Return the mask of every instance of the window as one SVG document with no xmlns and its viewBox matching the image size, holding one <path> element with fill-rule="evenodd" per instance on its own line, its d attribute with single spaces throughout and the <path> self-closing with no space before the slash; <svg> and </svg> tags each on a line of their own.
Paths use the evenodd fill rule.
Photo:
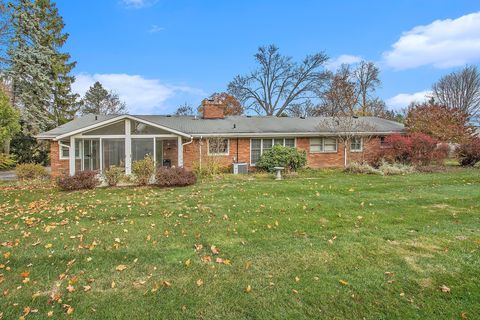
<svg viewBox="0 0 480 320">
<path fill-rule="evenodd" d="M 380 139 L 380 147 L 383 148 L 387 147 L 386 138 L 385 136 L 381 136 Z"/>
<path fill-rule="evenodd" d="M 132 161 L 135 161 L 142 160 L 148 155 L 152 156 L 152 160 L 153 158 L 154 149 L 153 145 L 154 141 L 153 138 L 132 138 L 131 150 L 132 152 Z"/>
<path fill-rule="evenodd" d="M 125 139 L 122 138 L 118 139 L 113 139 L 107 138 L 109 139 L 102 139 L 103 145 L 103 169 L 106 170 L 112 165 L 120 167 L 125 167 Z"/>
<path fill-rule="evenodd" d="M 251 139 L 251 150 L 250 161 L 251 165 L 255 165 L 255 164 L 260 158 L 262 154 L 266 151 L 271 150 L 273 145 L 279 145 L 289 147 L 295 147 L 295 138 L 266 138 L 262 139 Z"/>
<path fill-rule="evenodd" d="M 70 148 L 62 143 L 59 147 L 60 147 L 60 159 L 65 160 L 65 159 L 69 159 L 69 152 Z"/>
<path fill-rule="evenodd" d="M 355 152 L 361 152 L 363 148 L 363 142 L 362 138 L 358 137 L 353 137 L 355 138 L 352 138 L 350 147 L 350 151 Z"/>
<path fill-rule="evenodd" d="M 229 139 L 227 138 L 213 138 L 207 140 L 208 144 L 208 154 L 211 155 L 228 155 L 229 153 Z"/>
<path fill-rule="evenodd" d="M 327 153 L 332 152 L 337 152 L 337 140 L 334 138 L 311 138 L 310 141 L 310 153 L 319 153 L 323 152 Z"/>
<path fill-rule="evenodd" d="M 70 151 L 70 146 L 69 148 L 70 143 L 68 142 L 61 142 L 61 144 L 59 144 L 60 152 L 60 158 L 61 160 L 65 160 L 69 159 Z M 81 157 L 80 152 L 80 148 L 81 140 L 77 139 L 75 141 L 75 157 L 76 159 L 80 159 Z"/>
</svg>

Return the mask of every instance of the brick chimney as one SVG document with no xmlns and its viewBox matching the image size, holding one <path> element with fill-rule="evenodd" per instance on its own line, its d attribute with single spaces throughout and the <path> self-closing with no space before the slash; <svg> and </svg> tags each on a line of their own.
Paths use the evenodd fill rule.
<svg viewBox="0 0 480 320">
<path fill-rule="evenodd" d="M 203 115 L 203 119 L 223 119 L 224 115 L 225 105 L 219 101 L 217 101 L 213 99 L 204 99 L 202 102 Z"/>
</svg>

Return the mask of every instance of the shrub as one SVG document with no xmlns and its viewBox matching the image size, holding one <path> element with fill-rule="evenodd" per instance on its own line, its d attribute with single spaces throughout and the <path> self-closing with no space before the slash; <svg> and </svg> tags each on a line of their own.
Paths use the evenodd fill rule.
<svg viewBox="0 0 480 320">
<path fill-rule="evenodd" d="M 163 167 L 157 169 L 155 180 L 157 185 L 163 187 L 186 186 L 195 184 L 197 179 L 194 173 L 190 171 L 188 171 L 183 168 L 169 168 Z"/>
<path fill-rule="evenodd" d="M 110 168 L 104 172 L 105 179 L 108 185 L 111 186 L 116 186 L 122 179 L 124 177 L 124 173 L 122 168 L 115 166 L 110 166 Z"/>
<path fill-rule="evenodd" d="M 448 155 L 448 146 L 444 144 L 438 144 L 436 140 L 426 134 L 420 133 L 413 133 L 409 135 L 392 134 L 385 139 L 386 148 L 382 149 L 377 157 L 377 164 L 379 160 L 383 159 L 391 163 L 397 163 L 421 165 L 427 165 L 433 162 L 439 162 L 445 159 Z"/>
<path fill-rule="evenodd" d="M 457 157 L 461 166 L 473 166 L 480 161 L 480 138 L 474 138 L 469 141 L 463 144 L 459 145 L 456 151 Z"/>
<path fill-rule="evenodd" d="M 143 160 L 138 160 L 133 162 L 132 167 L 132 172 L 135 178 L 134 178 L 136 183 L 140 185 L 147 185 L 150 181 L 155 171 L 155 167 L 154 162 L 151 156 L 147 154 Z"/>
<path fill-rule="evenodd" d="M 10 155 L 2 153 L 0 153 L 0 170 L 2 170 L 9 169 L 14 167 L 16 163 L 15 159 Z"/>
<path fill-rule="evenodd" d="M 221 164 L 220 159 L 219 161 L 218 157 L 212 156 L 206 156 L 208 157 L 204 157 L 203 161 L 195 162 L 193 166 L 193 170 L 195 173 L 197 177 L 212 177 L 217 176 L 225 172 L 225 166 Z"/>
<path fill-rule="evenodd" d="M 364 174 L 378 174 L 382 175 L 381 171 L 373 167 L 367 163 L 365 163 L 351 162 L 345 169 L 346 172 Z"/>
<path fill-rule="evenodd" d="M 78 171 L 72 176 L 65 176 L 58 179 L 57 182 L 58 187 L 62 190 L 71 191 L 71 190 L 92 189 L 101 183 L 97 177 L 97 171 Z"/>
<path fill-rule="evenodd" d="M 297 149 L 290 147 L 286 147 L 278 145 L 274 145 L 271 149 L 263 153 L 259 160 L 257 162 L 255 167 L 272 172 L 274 171 L 274 167 L 284 167 L 288 173 L 290 171 L 295 171 L 305 166 L 306 162 L 306 151 L 298 151 Z"/>
<path fill-rule="evenodd" d="M 406 164 L 398 163 L 394 163 L 392 164 L 385 161 L 383 161 L 379 167 L 378 170 L 382 172 L 383 175 L 402 175 L 411 173 L 415 172 L 415 168 L 412 166 Z"/>
<path fill-rule="evenodd" d="M 26 163 L 22 164 L 16 165 L 15 172 L 19 180 L 29 180 L 44 179 L 49 177 L 49 175 L 46 169 L 46 168 L 39 164 L 30 163 Z"/>
</svg>

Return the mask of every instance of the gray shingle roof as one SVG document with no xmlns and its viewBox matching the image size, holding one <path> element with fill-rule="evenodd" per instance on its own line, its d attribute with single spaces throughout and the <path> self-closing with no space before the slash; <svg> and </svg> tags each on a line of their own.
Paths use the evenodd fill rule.
<svg viewBox="0 0 480 320">
<path fill-rule="evenodd" d="M 353 126 L 345 125 L 342 121 L 336 125 L 333 123 L 333 119 L 328 117 L 315 117 L 299 118 L 281 117 L 229 116 L 222 119 L 203 119 L 190 116 L 133 115 L 133 117 L 147 121 L 178 131 L 194 136 L 219 134 L 234 135 L 246 135 L 250 134 L 254 135 L 271 134 L 312 134 L 321 133 L 325 134 L 329 133 L 342 132 L 348 127 L 353 129 L 353 131 L 383 133 L 400 132 L 404 130 L 403 124 L 375 117 L 361 117 L 354 119 L 348 118 L 347 122 L 353 121 Z M 36 137 L 46 139 L 50 139 L 117 117 L 113 115 L 105 116 L 86 115 L 54 129 L 40 134 Z"/>
</svg>

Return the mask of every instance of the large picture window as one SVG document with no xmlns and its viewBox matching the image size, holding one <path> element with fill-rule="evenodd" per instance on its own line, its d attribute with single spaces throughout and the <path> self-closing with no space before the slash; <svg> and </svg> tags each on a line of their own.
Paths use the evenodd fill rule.
<svg viewBox="0 0 480 320">
<path fill-rule="evenodd" d="M 149 155 L 153 157 L 154 151 L 154 139 L 152 138 L 132 138 L 132 161 L 134 161 L 141 160 L 145 158 L 145 156 Z"/>
<path fill-rule="evenodd" d="M 208 146 L 208 154 L 211 155 L 228 155 L 229 153 L 229 139 L 227 138 L 212 138 L 207 140 Z"/>
<path fill-rule="evenodd" d="M 255 165 L 255 164 L 260 158 L 263 153 L 271 149 L 273 145 L 278 145 L 295 148 L 295 138 L 264 138 L 262 139 L 251 139 L 251 146 L 250 161 L 251 165 Z"/>
<path fill-rule="evenodd" d="M 334 138 L 328 138 L 324 137 L 326 138 L 311 138 L 310 141 L 310 153 L 322 153 L 337 152 L 337 140 Z"/>
<path fill-rule="evenodd" d="M 102 139 L 103 145 L 103 169 L 106 170 L 112 165 L 120 167 L 125 167 L 125 138 L 112 139 L 108 138 L 109 139 Z"/>
</svg>

